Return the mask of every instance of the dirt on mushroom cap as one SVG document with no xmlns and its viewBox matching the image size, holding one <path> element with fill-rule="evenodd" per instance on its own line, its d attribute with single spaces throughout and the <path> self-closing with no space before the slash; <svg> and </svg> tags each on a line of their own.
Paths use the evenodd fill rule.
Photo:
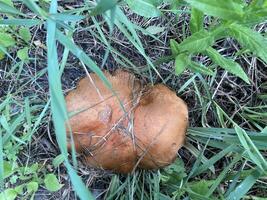
<svg viewBox="0 0 267 200">
<path fill-rule="evenodd" d="M 117 97 L 107 88 L 96 74 L 91 74 L 80 81 L 76 89 L 72 91 L 66 96 L 67 108 L 69 112 L 74 112 L 73 116 L 68 120 L 73 134 L 76 150 L 84 155 L 89 166 L 96 167 L 123 173 L 130 172 L 137 167 L 147 169 L 153 169 L 163 167 L 169 164 L 175 159 L 177 151 L 182 145 L 184 140 L 188 119 L 188 112 L 185 103 L 173 92 L 168 88 L 161 84 L 151 87 L 147 87 L 144 94 L 140 83 L 134 75 L 121 70 L 117 70 L 114 75 L 104 72 L 105 75 L 112 85 Z M 122 109 L 121 104 L 123 105 L 124 109 Z"/>
</svg>

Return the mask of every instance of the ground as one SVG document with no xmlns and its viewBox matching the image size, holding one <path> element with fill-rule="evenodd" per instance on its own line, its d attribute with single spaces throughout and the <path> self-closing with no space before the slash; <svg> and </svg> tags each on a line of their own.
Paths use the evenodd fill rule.
<svg viewBox="0 0 267 200">
<path fill-rule="evenodd" d="M 230 37 L 217 40 L 213 47 L 225 57 L 234 59 L 242 68 L 249 78 L 250 84 L 246 83 L 239 77 L 212 63 L 208 57 L 200 52 L 194 55 L 193 60 L 209 67 L 216 72 L 213 76 L 197 73 L 187 68 L 182 74 L 176 75 L 173 59 L 167 59 L 172 55 L 169 43 L 171 39 L 181 42 L 190 35 L 190 13 L 188 7 L 181 7 L 178 14 L 166 11 L 162 17 L 146 18 L 138 15 L 126 6 L 122 6 L 123 12 L 130 22 L 135 26 L 146 56 L 155 64 L 157 72 L 152 69 L 148 70 L 147 60 L 117 25 L 110 36 L 109 27 L 102 16 L 89 17 L 72 24 L 73 40 L 102 70 L 114 71 L 121 68 L 135 74 L 146 83 L 164 83 L 187 103 L 189 110 L 189 125 L 186 143 L 185 147 L 179 150 L 176 163 L 170 168 L 154 171 L 140 171 L 127 175 L 119 175 L 112 172 L 93 169 L 86 166 L 78 159 L 79 165 L 77 172 L 95 197 L 99 199 L 169 199 L 173 197 L 189 197 L 193 199 L 202 199 L 208 192 L 212 192 L 208 199 L 224 199 L 225 193 L 229 194 L 258 167 L 265 164 L 266 152 L 264 145 L 266 141 L 267 78 L 266 65 L 263 60 L 242 48 L 238 42 Z M 4 143 L 4 159 L 13 160 L 21 167 L 30 166 L 35 163 L 39 163 L 39 168 L 29 178 L 36 181 L 36 175 L 43 179 L 47 173 L 56 174 L 60 183 L 65 185 L 56 192 L 49 192 L 41 181 L 33 199 L 79 199 L 74 191 L 69 176 L 63 163 L 54 164 L 55 158 L 60 152 L 56 139 L 51 109 L 49 105 L 50 99 L 48 75 L 46 35 L 47 25 L 30 26 L 31 39 L 28 44 L 18 36 L 15 46 L 7 48 L 11 57 L 5 56 L 0 62 L 0 110 L 2 115 L 0 133 L 6 134 L 5 120 L 17 138 L 13 137 L 9 143 Z M 61 81 L 64 95 L 74 88 L 79 80 L 86 75 L 86 70 L 91 71 L 71 52 L 67 58 Z M 243 199 L 256 199 L 256 197 L 267 197 L 266 190 L 266 170 L 264 175 L 258 176 L 253 184 L 248 186 L 249 190 Z M 82 2 L 60 2 L 59 10 L 69 10 L 82 8 Z M 16 52 L 24 46 L 29 46 L 29 59 L 24 61 L 16 58 Z M 163 28 L 160 32 L 153 34 L 147 34 L 142 30 L 154 26 Z M 57 47 L 59 61 L 64 60 L 64 46 L 58 42 Z M 12 183 L 6 179 L 4 188 L 11 188 L 26 181 L 21 179 Z M 252 28 L 261 34 L 265 33 L 266 23 L 260 23 Z M 35 14 L 27 9 L 25 5 L 19 4 L 15 6 L 31 14 L 34 19 Z M 111 48 L 107 58 L 105 56 L 107 46 L 104 37 Z M 210 26 L 210 18 L 206 16 L 204 23 L 206 27 Z M 13 27 L 12 34 L 16 36 L 19 28 Z M 26 116 L 19 122 L 19 115 L 25 112 Z M 160 9 L 168 11 L 169 6 L 164 4 Z M 31 137 L 22 143 L 25 135 Z M 252 149 L 255 159 L 248 153 Z M 234 123 L 241 128 L 234 130 Z M 261 157 L 257 154 L 256 150 L 261 150 Z M 5 155 L 11 155 L 10 151 L 15 153 L 14 157 Z M 241 140 L 248 135 L 251 139 Z M 40 116 L 41 121 L 34 127 Z M 44 3 L 43 7 L 49 7 L 48 3 Z M 78 12 L 86 16 L 86 12 Z M 247 149 L 242 147 L 248 144 Z M 166 57 L 163 61 L 158 59 Z M 99 33 L 102 29 L 103 36 Z M 258 164 L 258 160 L 263 162 Z M 255 149 L 250 148 L 254 145 Z"/>
</svg>

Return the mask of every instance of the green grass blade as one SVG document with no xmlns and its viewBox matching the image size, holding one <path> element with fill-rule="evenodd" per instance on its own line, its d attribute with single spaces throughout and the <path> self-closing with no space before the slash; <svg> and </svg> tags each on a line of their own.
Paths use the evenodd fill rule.
<svg viewBox="0 0 267 200">
<path fill-rule="evenodd" d="M 28 0 L 22 0 L 25 5 L 36 14 L 44 18 L 45 20 L 47 16 L 47 13 L 40 7 L 34 2 L 36 1 Z"/>
<path fill-rule="evenodd" d="M 3 2 L 0 2 L 0 13 L 4 13 L 18 15 L 25 16 L 25 15 L 15 8 Z"/>
<path fill-rule="evenodd" d="M 216 179 L 210 188 L 207 194 L 206 195 L 207 197 L 211 196 L 216 189 L 220 184 L 226 176 L 226 175 L 237 162 L 242 158 L 242 155 L 241 154 L 237 154 L 233 159 L 230 164 L 227 165 Z"/>
<path fill-rule="evenodd" d="M 226 200 L 238 200 L 243 198 L 246 193 L 247 193 L 260 177 L 261 177 L 262 173 L 259 169 L 255 169 L 251 174 L 252 175 L 247 176 L 235 189 L 234 191 L 230 193 L 228 197 L 226 197 Z"/>
<path fill-rule="evenodd" d="M 105 76 L 101 70 L 92 59 L 88 56 L 76 45 L 65 35 L 63 34 L 59 31 L 57 31 L 56 36 L 59 42 L 61 43 L 66 47 L 85 64 L 94 72 L 99 76 L 99 77 L 109 89 L 112 89 L 112 87 L 110 83 Z"/>
<path fill-rule="evenodd" d="M 243 146 L 245 150 L 248 154 L 250 158 L 262 171 L 266 171 L 267 169 L 267 163 L 266 161 L 258 149 L 247 134 L 243 129 L 236 125 L 235 128 L 237 134 L 239 138 L 240 142 Z"/>
<path fill-rule="evenodd" d="M 4 147 L 3 143 L 2 130 L 0 126 L 0 191 L 2 191 L 4 186 L 4 158 L 3 149 Z"/>
<path fill-rule="evenodd" d="M 61 84 L 61 79 L 58 61 L 56 45 L 56 22 L 48 18 L 47 23 L 47 44 L 48 64 L 48 68 L 49 82 L 51 98 L 51 107 L 53 120 L 57 139 L 61 152 L 65 159 L 65 166 L 67 167 L 73 186 L 77 193 L 79 197 L 83 200 L 93 199 L 93 198 L 81 179 L 74 170 L 70 164 L 68 160 L 67 146 L 66 135 L 66 130 L 65 123 L 68 118 L 63 94 Z M 57 11 L 57 0 L 52 0 L 50 8 L 50 13 L 55 14 Z"/>
<path fill-rule="evenodd" d="M 42 24 L 42 21 L 37 19 L 22 19 L 16 18 L 18 19 L 6 19 L 0 20 L 0 24 L 5 25 L 13 25 L 20 26 L 18 25 L 25 26 L 29 27 L 38 25 Z"/>
<path fill-rule="evenodd" d="M 78 15 L 73 15 L 61 13 L 56 13 L 58 14 L 51 14 L 49 17 L 54 20 L 66 22 L 66 21 L 70 22 L 74 22 L 82 20 L 86 17 Z"/>
<path fill-rule="evenodd" d="M 195 170 L 194 174 L 191 175 L 194 176 L 198 175 L 202 173 L 212 166 L 218 161 L 222 158 L 226 156 L 228 153 L 232 152 L 235 147 L 235 145 L 230 145 L 230 146 L 218 153 L 214 156 L 206 161 L 203 165 L 199 166 L 198 169 Z"/>
</svg>

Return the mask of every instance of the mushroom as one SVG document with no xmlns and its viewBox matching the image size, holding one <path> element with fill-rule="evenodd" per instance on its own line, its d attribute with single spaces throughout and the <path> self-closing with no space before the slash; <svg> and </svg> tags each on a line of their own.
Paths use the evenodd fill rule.
<svg viewBox="0 0 267 200">
<path fill-rule="evenodd" d="M 108 89 L 96 74 L 92 73 L 79 81 L 77 88 L 68 93 L 66 97 L 67 110 L 71 113 L 69 120 L 66 124 L 68 137 L 72 132 L 76 151 L 84 155 L 86 163 L 90 166 L 127 174 L 136 168 L 151 169 L 161 168 L 173 162 L 176 156 L 178 150 L 183 144 L 186 132 L 188 121 L 188 113 L 186 104 L 172 91 L 164 85 L 160 84 L 153 86 L 142 87 L 140 81 L 132 74 L 118 69 L 113 75 L 105 71 L 105 75 L 112 85 L 113 91 Z M 71 145 L 69 141 L 68 149 Z"/>
</svg>

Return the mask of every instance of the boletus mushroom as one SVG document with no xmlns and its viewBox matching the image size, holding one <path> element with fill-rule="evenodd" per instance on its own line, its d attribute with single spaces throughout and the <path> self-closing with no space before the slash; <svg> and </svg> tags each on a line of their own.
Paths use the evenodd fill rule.
<svg viewBox="0 0 267 200">
<path fill-rule="evenodd" d="M 188 123 L 188 112 L 186 104 L 175 93 L 161 83 L 154 86 L 143 86 L 137 78 L 132 74 L 118 69 L 113 75 L 105 71 L 105 75 L 112 85 L 113 91 L 108 89 L 96 74 L 92 73 L 79 81 L 77 88 L 68 93 L 66 97 L 67 110 L 70 114 L 69 120 L 66 124 L 68 137 L 72 133 L 76 151 L 83 155 L 86 163 L 90 166 L 122 173 L 127 173 L 132 171 L 137 168 L 148 169 L 157 169 L 168 165 L 172 163 L 176 157 L 177 151 L 183 144 Z M 71 145 L 69 141 L 68 148 L 70 149 Z"/>
</svg>

